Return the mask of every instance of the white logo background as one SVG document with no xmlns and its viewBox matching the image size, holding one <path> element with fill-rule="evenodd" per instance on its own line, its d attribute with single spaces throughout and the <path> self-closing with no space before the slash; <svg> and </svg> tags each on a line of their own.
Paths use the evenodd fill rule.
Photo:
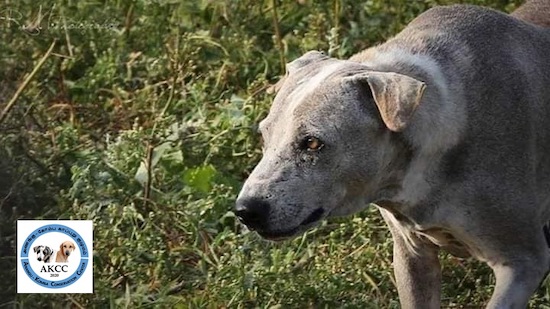
<svg viewBox="0 0 550 309">
<path fill-rule="evenodd" d="M 93 256 L 92 252 L 93 234 L 93 225 L 92 221 L 86 220 L 17 220 L 17 254 L 18 258 L 17 281 L 17 293 L 93 293 Z M 36 232 L 37 229 L 50 225 L 58 225 L 65 226 L 75 231 L 82 238 L 88 251 L 88 257 L 82 257 L 81 248 L 75 239 L 66 233 L 55 231 L 50 231 Z M 69 256 L 67 263 L 61 263 L 55 262 L 56 254 L 60 249 L 60 244 L 65 241 L 69 241 L 73 243 L 75 248 Z M 37 254 L 32 250 L 37 245 L 48 246 L 54 251 L 49 263 L 45 263 L 37 260 Z M 32 235 L 36 236 L 28 248 L 28 262 L 33 272 L 41 278 L 31 278 L 26 272 L 23 266 L 27 260 L 22 255 L 22 248 Z M 45 284 L 53 281 L 60 282 L 70 277 L 76 279 L 69 284 L 54 288 Z M 84 272 L 78 270 L 82 266 L 81 262 L 87 262 Z M 51 271 L 52 267 L 57 267 L 57 271 Z M 43 284 L 38 284 L 36 279 L 43 282 Z M 64 271 L 60 271 L 62 266 Z M 46 269 L 42 269 L 45 265 Z"/>
<path fill-rule="evenodd" d="M 60 249 L 60 246 L 63 241 L 69 241 L 74 242 L 71 237 L 65 234 L 56 232 L 49 232 L 38 237 L 31 246 L 31 251 L 29 254 L 29 263 L 34 271 L 46 279 L 53 280 L 61 280 L 66 279 L 77 270 L 81 256 L 79 246 L 75 244 L 75 248 L 68 258 L 69 262 L 67 263 L 59 263 L 55 262 L 57 253 Z M 37 260 L 36 255 L 32 249 L 37 245 L 48 246 L 53 250 L 53 254 L 50 259 L 50 263 L 46 263 Z M 55 267 L 56 265 L 65 266 L 66 272 L 59 272 L 50 274 L 41 272 L 42 267 Z"/>
</svg>

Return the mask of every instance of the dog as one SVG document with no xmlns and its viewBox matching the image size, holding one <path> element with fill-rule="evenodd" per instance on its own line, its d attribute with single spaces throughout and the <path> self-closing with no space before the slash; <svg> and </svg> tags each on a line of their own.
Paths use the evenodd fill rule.
<svg viewBox="0 0 550 309">
<path fill-rule="evenodd" d="M 236 201 L 235 215 L 246 225 L 266 239 L 279 240 L 295 236 L 315 226 L 324 218 L 354 214 L 373 203 L 379 210 L 392 233 L 394 270 L 402 308 L 440 308 L 441 274 L 438 252 L 442 249 L 460 257 L 471 256 L 488 264 L 494 272 L 497 281 L 487 308 L 524 308 L 550 268 L 550 255 L 544 231 L 550 215 L 550 30 L 543 27 L 550 16 L 537 14 L 534 2 L 511 16 L 491 9 L 468 5 L 456 5 L 435 7 L 418 16 L 401 32 L 386 42 L 358 53 L 347 60 L 338 60 L 316 51 L 309 52 L 287 65 L 287 74 L 274 87 L 276 94 L 268 115 L 258 126 L 264 141 L 262 158 L 245 182 Z"/>
<path fill-rule="evenodd" d="M 63 241 L 65 242 L 61 243 L 59 251 L 57 251 L 56 258 L 56 262 L 63 263 L 67 263 L 70 255 L 75 249 L 75 246 L 73 242 L 69 241 Z"/>
<path fill-rule="evenodd" d="M 39 262 L 50 263 L 54 252 L 50 247 L 40 245 L 38 246 L 33 247 L 33 251 L 37 254 L 37 259 Z"/>
</svg>

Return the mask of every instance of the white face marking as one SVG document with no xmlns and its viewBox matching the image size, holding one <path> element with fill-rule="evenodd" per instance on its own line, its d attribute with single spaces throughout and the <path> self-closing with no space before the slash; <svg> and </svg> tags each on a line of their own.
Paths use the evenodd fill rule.
<svg viewBox="0 0 550 309">
<path fill-rule="evenodd" d="M 45 247 L 41 246 L 37 249 L 37 259 L 43 260 L 44 258 L 44 248 Z"/>
<path fill-rule="evenodd" d="M 277 127 L 281 127 L 288 128 L 292 127 L 291 122 L 295 120 L 291 116 L 294 110 L 304 102 L 304 99 L 311 95 L 313 92 L 318 91 L 320 84 L 326 80 L 328 76 L 329 76 L 347 64 L 343 61 L 336 60 L 332 63 L 322 67 L 322 69 L 314 75 L 305 77 L 298 81 L 286 99 L 285 98 L 286 103 L 283 110 L 279 111 Z M 292 136 L 289 131 L 285 134 L 278 136 L 277 140 L 271 142 L 270 149 L 283 148 L 285 144 L 289 143 Z M 260 131 L 264 131 L 265 127 L 267 118 L 258 123 Z M 268 151 L 263 155 L 268 155 L 269 151 Z"/>
<path fill-rule="evenodd" d="M 344 65 L 345 63 L 341 61 L 337 61 L 333 63 L 326 66 L 315 75 L 311 77 L 307 77 L 297 82 L 298 87 L 295 88 L 290 94 L 286 100 L 291 103 L 287 107 L 287 111 L 292 111 L 303 102 L 304 98 L 305 98 L 317 89 L 322 82 L 326 80 L 326 78 Z"/>
</svg>

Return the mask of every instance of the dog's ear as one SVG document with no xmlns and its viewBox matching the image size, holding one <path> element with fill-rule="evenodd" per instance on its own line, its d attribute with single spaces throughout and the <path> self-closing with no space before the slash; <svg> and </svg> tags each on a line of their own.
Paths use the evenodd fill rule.
<svg viewBox="0 0 550 309">
<path fill-rule="evenodd" d="M 36 253 L 38 250 L 39 246 L 35 246 L 34 248 L 33 246 L 33 251 Z"/>
<path fill-rule="evenodd" d="M 394 132 L 400 132 L 404 130 L 408 124 L 420 102 L 426 86 L 425 83 L 414 78 L 405 75 L 392 72 L 376 72 L 373 71 L 361 73 L 350 78 L 367 82 L 382 119 L 388 129 Z"/>
<path fill-rule="evenodd" d="M 276 93 L 280 90 L 285 81 L 289 75 L 310 64 L 314 62 L 325 60 L 330 58 L 324 53 L 319 51 L 309 51 L 300 57 L 291 62 L 286 64 L 286 71 L 285 76 L 280 79 L 277 83 L 269 87 L 267 90 L 268 94 Z"/>
</svg>

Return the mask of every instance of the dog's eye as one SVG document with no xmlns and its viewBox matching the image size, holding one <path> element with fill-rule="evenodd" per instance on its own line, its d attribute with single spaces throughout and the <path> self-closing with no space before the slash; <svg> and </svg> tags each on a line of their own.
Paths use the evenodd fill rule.
<svg viewBox="0 0 550 309">
<path fill-rule="evenodd" d="M 319 139 L 315 137 L 309 136 L 310 137 L 306 137 L 303 141 L 303 148 L 309 151 L 317 151 L 321 149 L 324 145 L 322 141 Z"/>
</svg>

